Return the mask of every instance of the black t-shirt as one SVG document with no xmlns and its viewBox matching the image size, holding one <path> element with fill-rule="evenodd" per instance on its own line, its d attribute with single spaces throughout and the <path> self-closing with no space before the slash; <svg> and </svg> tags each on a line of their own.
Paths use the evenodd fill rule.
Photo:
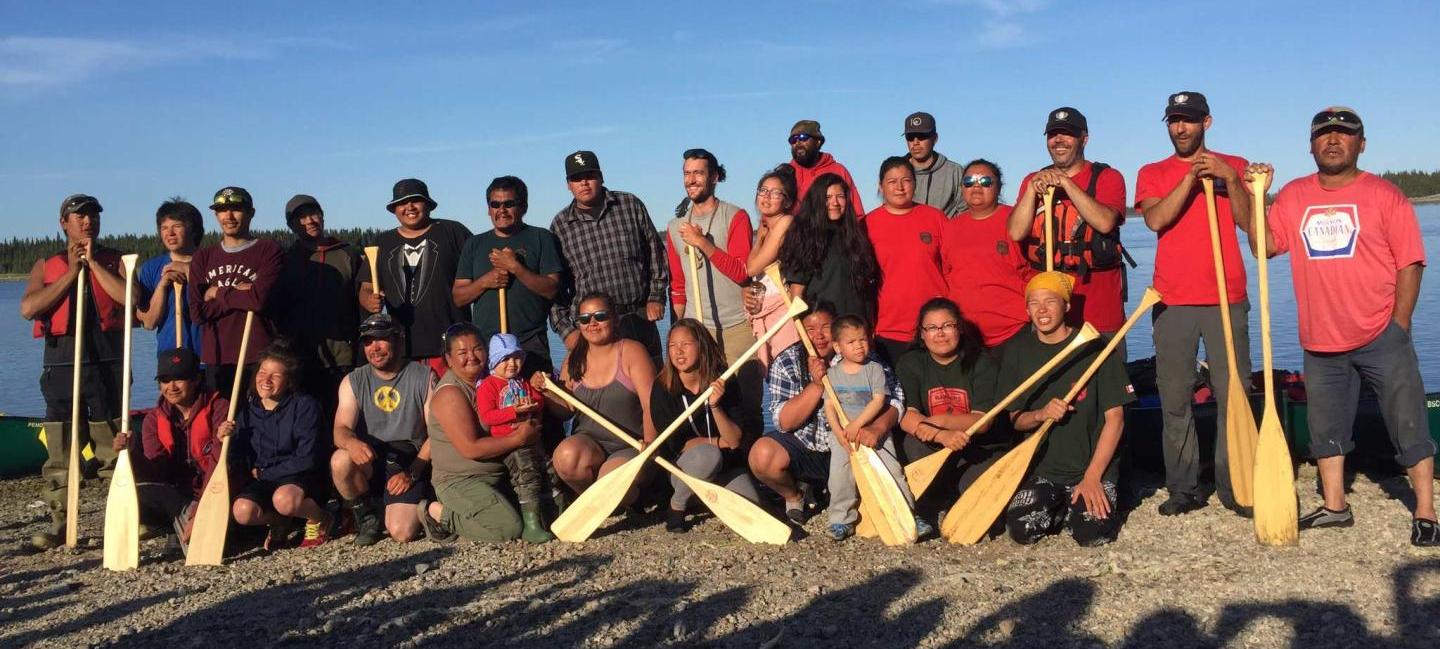
<svg viewBox="0 0 1440 649">
<path fill-rule="evenodd" d="M 735 453 L 747 451 L 751 443 L 759 436 L 761 429 L 758 410 L 742 405 L 741 392 L 735 378 L 731 377 L 726 383 L 725 393 L 721 398 L 719 406 L 731 420 L 740 427 L 742 435 L 741 447 Z M 693 403 L 697 395 L 682 386 L 679 394 L 672 394 L 658 381 L 653 385 L 650 396 L 651 416 L 657 433 L 662 432 L 679 416 L 689 403 Z M 718 438 L 719 434 L 712 417 L 707 417 L 707 408 L 701 407 L 692 414 L 688 423 L 682 424 L 666 442 L 666 451 L 672 455 L 682 449 L 684 444 L 693 438 L 712 436 Z"/>
<path fill-rule="evenodd" d="M 545 275 L 561 273 L 564 269 L 557 238 L 547 229 L 524 224 L 512 237 L 501 237 L 493 230 L 473 236 L 463 246 L 456 279 L 474 280 L 493 270 L 488 256 L 492 250 L 511 248 L 524 266 L 537 274 Z M 520 281 L 512 280 L 506 291 L 509 330 L 521 340 L 544 335 L 552 301 L 533 292 Z M 500 331 L 498 291 L 486 290 L 470 307 L 470 320 L 479 326 L 486 340 Z"/>
<path fill-rule="evenodd" d="M 1096 448 L 1103 425 L 1105 410 L 1133 402 L 1135 398 L 1125 368 L 1118 355 L 1111 353 L 1088 384 L 1071 403 L 1075 410 L 1053 427 L 1038 452 L 1040 458 L 1034 469 L 1037 475 L 1057 484 L 1074 485 L 1082 479 Z M 1064 348 L 1079 330 L 1059 343 L 1047 344 L 1040 341 L 1031 328 L 1027 328 L 1004 344 L 997 393 L 1005 394 L 1019 385 Z M 1014 402 L 1012 410 L 1033 410 L 1042 406 L 1052 398 L 1063 398 L 1103 349 L 1104 340 L 1095 340 L 1073 355 Z M 1104 480 L 1115 481 L 1118 449 L 1103 475 Z"/>
<path fill-rule="evenodd" d="M 815 305 L 822 301 L 828 301 L 834 304 L 838 315 L 860 315 L 873 323 L 875 319 L 873 308 L 876 295 L 861 296 L 855 292 L 851 278 L 854 273 L 854 265 L 850 257 L 837 247 L 837 238 L 832 234 L 828 248 L 829 252 L 822 261 L 820 268 L 782 268 L 785 278 L 789 282 L 805 285 L 803 298 L 808 305 Z"/>
<path fill-rule="evenodd" d="M 467 319 L 466 313 L 453 304 L 451 293 L 462 249 L 472 233 L 462 224 L 451 220 L 434 219 L 430 228 L 421 236 L 411 239 L 403 238 L 396 229 L 383 232 L 378 236 L 380 288 L 385 294 L 386 309 L 404 329 L 406 334 L 404 354 L 407 359 L 435 357 L 443 355 L 441 336 L 452 323 Z M 361 282 L 372 282 L 367 264 L 361 271 Z"/>
<path fill-rule="evenodd" d="M 906 398 L 906 407 L 915 409 L 923 416 L 950 414 L 984 413 L 994 406 L 998 369 L 993 360 L 981 353 L 968 370 L 964 368 L 958 358 L 945 365 L 938 363 L 925 349 L 916 349 L 903 354 L 896 366 L 896 372 Z"/>
</svg>

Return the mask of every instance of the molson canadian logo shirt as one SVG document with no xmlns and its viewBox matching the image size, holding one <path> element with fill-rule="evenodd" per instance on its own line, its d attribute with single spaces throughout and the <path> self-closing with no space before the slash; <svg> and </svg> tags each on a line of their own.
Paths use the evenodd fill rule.
<svg viewBox="0 0 1440 649">
<path fill-rule="evenodd" d="M 1418 222 L 1412 203 L 1391 183 L 1364 171 L 1355 180 L 1335 190 L 1321 187 L 1316 174 L 1296 179 L 1283 187 L 1270 211 L 1267 224 L 1275 240 L 1276 254 L 1289 252 L 1299 319 L 1299 334 L 1302 346 L 1312 352 L 1342 352 L 1357 349 L 1376 339 L 1391 322 L 1395 305 L 1396 273 L 1400 269 L 1426 260 Z"/>
</svg>

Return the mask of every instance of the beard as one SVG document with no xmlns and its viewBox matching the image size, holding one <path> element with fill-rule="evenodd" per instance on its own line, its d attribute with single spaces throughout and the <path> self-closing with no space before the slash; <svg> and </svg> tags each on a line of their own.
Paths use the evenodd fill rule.
<svg viewBox="0 0 1440 649">
<path fill-rule="evenodd" d="M 811 150 L 807 153 L 802 153 L 792 148 L 792 159 L 802 166 L 807 167 L 813 166 L 818 160 L 821 154 L 819 149 L 815 149 Z"/>
<path fill-rule="evenodd" d="M 1191 138 L 1188 143 L 1182 144 L 1172 137 L 1171 139 L 1176 155 L 1180 157 L 1185 158 L 1192 156 L 1200 149 L 1203 144 L 1203 138 Z"/>
</svg>

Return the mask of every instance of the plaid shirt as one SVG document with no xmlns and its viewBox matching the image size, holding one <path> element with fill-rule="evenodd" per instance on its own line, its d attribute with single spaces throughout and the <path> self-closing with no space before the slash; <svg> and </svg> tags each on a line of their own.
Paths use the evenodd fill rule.
<svg viewBox="0 0 1440 649">
<path fill-rule="evenodd" d="M 829 452 L 832 436 L 827 433 L 828 425 L 825 419 L 824 407 L 820 409 L 798 428 L 790 431 L 783 431 L 779 425 L 779 415 L 784 404 L 799 394 L 810 382 L 803 343 L 797 342 L 779 353 L 771 363 L 766 385 L 771 412 L 770 429 L 795 435 L 804 446 L 816 452 Z M 891 396 L 890 405 L 903 412 L 903 391 L 894 372 L 872 351 L 870 361 L 879 363 L 885 374 L 886 386 Z M 831 361 L 831 366 L 835 365 L 840 358 L 837 354 Z"/>
<path fill-rule="evenodd" d="M 550 231 L 559 239 L 561 253 L 572 274 L 572 290 L 568 299 L 557 299 L 551 307 L 550 320 L 552 328 L 563 338 L 575 329 L 574 319 L 580 297 L 591 292 L 605 292 L 615 300 L 616 309 L 623 314 L 642 311 L 647 302 L 665 303 L 670 281 L 664 244 L 643 203 L 634 194 L 604 189 L 606 203 L 597 216 L 579 211 L 574 201 L 554 216 Z"/>
</svg>

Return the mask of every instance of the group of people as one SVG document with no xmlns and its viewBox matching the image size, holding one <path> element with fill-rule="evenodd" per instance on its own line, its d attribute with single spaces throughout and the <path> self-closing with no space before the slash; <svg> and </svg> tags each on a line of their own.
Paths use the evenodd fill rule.
<svg viewBox="0 0 1440 649">
<path fill-rule="evenodd" d="M 491 230 L 475 235 L 462 223 L 433 217 L 437 204 L 422 180 L 400 180 L 387 207 L 398 226 L 380 235 L 374 260 L 327 234 L 324 210 L 314 197 L 298 194 L 285 205 L 286 221 L 297 237 L 289 249 L 250 234 L 255 203 L 243 187 L 220 189 L 210 206 L 222 237 L 203 249 L 200 210 L 178 198 L 160 205 L 155 224 L 167 251 L 140 267 L 135 322 L 125 322 L 119 253 L 99 243 L 101 204 L 87 194 L 66 197 L 59 213 L 67 249 L 35 263 L 20 309 L 43 341 L 48 457 L 43 484 L 53 523 L 33 543 L 52 548 L 62 537 L 77 272 L 87 267 L 81 440 L 91 441 L 105 473 L 119 448 L 131 449 L 147 530 L 185 541 L 199 494 L 230 435 L 235 524 L 267 526 L 266 545 L 317 545 L 353 529 L 356 541 L 552 539 L 546 521 L 605 474 L 621 466 L 703 397 L 661 451 L 687 474 L 719 484 L 802 525 L 828 497 L 828 536 L 841 541 L 857 532 L 858 493 L 846 448 L 874 447 L 913 506 L 920 535 L 976 477 L 1028 433 L 1051 421 L 1052 432 L 1002 518 L 1009 537 L 1023 544 L 1066 530 L 1083 546 L 1114 540 L 1124 407 L 1134 399 L 1120 344 L 1070 402 L 1064 398 L 1104 346 L 1097 341 L 1039 380 L 983 427 L 974 423 L 1066 346 L 1087 322 L 1109 337 L 1124 324 L 1130 260 L 1118 236 L 1131 204 L 1120 171 L 1086 158 L 1089 124 L 1080 110 L 1062 106 L 1046 115 L 1043 140 L 1053 163 L 1022 178 L 1014 205 L 1001 204 L 1002 169 L 983 157 L 962 165 L 940 154 L 934 116 L 918 111 L 903 121 L 908 155 L 885 158 L 876 174 L 881 205 L 866 213 L 856 181 L 828 152 L 819 122 L 799 120 L 789 132 L 791 159 L 758 179 L 754 203 L 759 219 L 715 193 L 727 172 L 710 150 L 682 152 L 683 199 L 661 232 L 638 197 L 609 187 L 596 154 L 581 150 L 563 160 L 572 201 L 544 228 L 527 223 L 528 186 L 513 175 L 494 179 L 485 191 Z M 1432 494 L 1434 443 L 1425 428 L 1423 389 L 1409 332 L 1425 258 L 1414 209 L 1395 186 L 1358 168 L 1365 128 L 1354 109 L 1332 106 L 1315 114 L 1308 133 L 1317 171 L 1282 187 L 1258 233 L 1247 182 L 1272 168 L 1205 147 L 1212 117 L 1202 93 L 1170 94 L 1162 115 L 1174 153 L 1139 170 L 1133 206 L 1158 238 L 1153 284 L 1163 298 L 1152 317 L 1168 494 L 1158 512 L 1176 516 L 1205 506 L 1192 405 L 1199 343 L 1205 343 L 1214 393 L 1227 391 L 1220 308 L 1228 309 L 1240 376 L 1249 376 L 1248 299 L 1238 231 L 1263 255 L 1289 254 L 1310 395 L 1311 454 L 1319 461 L 1325 504 L 1299 519 L 1301 528 L 1349 526 L 1342 470 L 1361 382 L 1375 386 L 1392 440 L 1415 490 L 1412 543 L 1440 545 Z M 121 331 L 136 323 L 157 331 L 160 399 L 133 440 L 119 435 Z M 685 482 L 646 469 L 622 501 L 632 516 L 654 505 L 671 531 L 686 531 L 697 503 Z M 943 449 L 955 451 L 933 487 L 914 499 L 901 467 Z M 1215 446 L 1215 489 L 1222 505 L 1248 517 L 1230 488 L 1223 434 Z M 725 371 L 782 319 L 796 296 L 809 308 L 734 372 Z M 235 380 L 247 388 L 235 420 L 227 422 L 225 394 Z M 1222 305 L 1210 246 L 1217 233 L 1228 303 Z M 548 329 L 565 342 L 560 371 L 552 366 Z M 1208 212 L 1202 182 L 1211 182 L 1220 201 Z M 673 322 L 664 341 L 657 326 L 668 308 Z M 239 357 L 250 313 L 250 353 Z"/>
</svg>

